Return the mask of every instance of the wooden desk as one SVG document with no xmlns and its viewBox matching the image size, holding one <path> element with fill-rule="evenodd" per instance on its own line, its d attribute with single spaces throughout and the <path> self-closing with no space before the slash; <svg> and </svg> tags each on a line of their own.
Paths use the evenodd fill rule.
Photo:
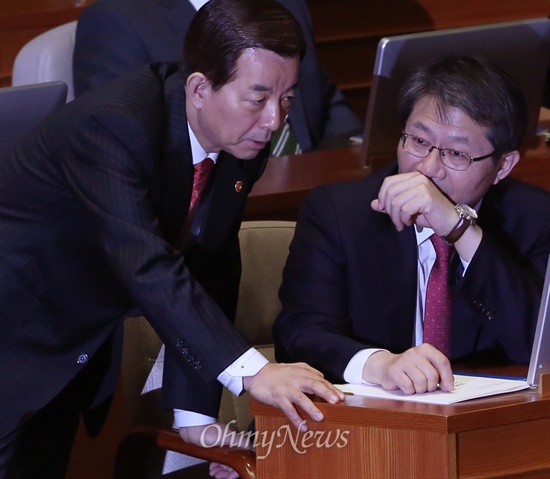
<svg viewBox="0 0 550 479">
<path fill-rule="evenodd" d="M 304 154 L 270 158 L 265 171 L 259 181 L 255 184 L 246 204 L 244 215 L 246 220 L 259 219 L 296 219 L 297 212 L 307 192 L 312 188 L 322 184 L 363 178 L 370 171 L 359 166 L 360 147 L 346 147 L 337 149 L 309 152 Z"/>
<path fill-rule="evenodd" d="M 323 184 L 362 178 L 370 173 L 369 169 L 362 168 L 359 164 L 360 147 L 352 146 L 338 149 L 310 152 L 300 155 L 271 158 L 263 175 L 254 187 L 247 201 L 244 214 L 245 220 L 266 219 L 280 219 L 295 220 L 302 201 L 309 190 L 314 187 Z M 522 159 L 513 171 L 512 176 L 550 190 L 550 145 L 546 144 L 542 136 L 537 136 L 525 142 L 522 148 Z"/>
<path fill-rule="evenodd" d="M 525 391 L 468 401 L 448 406 L 350 396 L 341 404 L 333 405 L 322 402 L 317 403 L 326 418 L 322 423 L 307 422 L 312 433 L 298 433 L 279 410 L 253 400 L 251 406 L 259 436 L 257 451 L 257 471 L 259 479 L 298 478 L 334 479 L 339 478 L 382 479 L 389 478 L 401 479 L 524 478 L 550 478 L 550 397 L 544 397 L 533 391 Z"/>
<path fill-rule="evenodd" d="M 536 185 L 546 189 L 550 191 L 550 144 L 545 143 L 543 136 L 537 136 L 526 142 L 521 150 L 522 155 L 518 164 L 511 173 L 511 176 Z"/>
</svg>

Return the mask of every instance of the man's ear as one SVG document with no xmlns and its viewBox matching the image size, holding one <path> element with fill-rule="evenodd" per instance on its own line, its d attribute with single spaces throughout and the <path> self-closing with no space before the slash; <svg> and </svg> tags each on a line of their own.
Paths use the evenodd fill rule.
<svg viewBox="0 0 550 479">
<path fill-rule="evenodd" d="M 193 105 L 196 109 L 200 109 L 204 101 L 205 97 L 210 90 L 211 86 L 205 75 L 199 72 L 194 72 L 187 78 L 186 85 L 186 90 L 187 98 L 191 101 Z"/>
<path fill-rule="evenodd" d="M 519 151 L 515 150 L 511 152 L 503 155 L 499 164 L 497 174 L 495 179 L 494 184 L 496 184 L 503 179 L 508 176 L 520 159 L 520 155 Z"/>
</svg>

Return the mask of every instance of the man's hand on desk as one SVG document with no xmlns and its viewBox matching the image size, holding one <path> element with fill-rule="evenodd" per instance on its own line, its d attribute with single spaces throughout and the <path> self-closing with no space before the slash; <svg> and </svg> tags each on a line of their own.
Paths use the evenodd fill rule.
<svg viewBox="0 0 550 479">
<path fill-rule="evenodd" d="M 286 364 L 269 363 L 260 370 L 255 376 L 243 377 L 243 383 L 245 390 L 249 391 L 252 396 L 262 402 L 279 408 L 291 421 L 297 428 L 303 431 L 307 430 L 307 426 L 295 407 L 296 405 L 303 409 L 314 421 L 323 421 L 323 415 L 306 394 L 314 394 L 330 403 L 336 403 L 344 399 L 344 394 L 324 379 L 320 372 L 304 363 Z"/>
<path fill-rule="evenodd" d="M 255 376 L 243 377 L 244 388 L 255 398 L 267 404 L 280 408 L 296 427 L 303 431 L 307 430 L 307 426 L 297 411 L 294 405 L 301 407 L 311 418 L 317 421 L 323 420 L 323 415 L 306 394 L 314 394 L 331 403 L 335 403 L 344 400 L 344 394 L 324 379 L 320 372 L 304 363 L 288 364 L 281 364 L 269 363 L 260 370 Z M 184 441 L 201 446 L 225 446 L 236 445 L 253 450 L 253 444 L 249 442 L 250 436 L 245 436 L 248 440 L 246 444 L 242 443 L 243 435 L 236 439 L 233 434 L 219 434 L 219 430 L 226 431 L 226 424 L 205 425 L 179 428 L 179 434 Z M 233 469 L 222 464 L 210 463 L 210 475 L 218 479 L 237 479 L 238 475 Z"/>
<path fill-rule="evenodd" d="M 405 394 L 423 393 L 436 390 L 439 386 L 442 391 L 451 391 L 454 387 L 454 381 L 450 363 L 446 356 L 427 342 L 419 346 L 411 348 L 400 354 L 394 354 L 387 351 L 380 351 L 372 354 L 366 362 L 363 371 L 363 379 L 368 382 L 381 385 L 385 390 L 392 390 L 401 389 Z"/>
</svg>

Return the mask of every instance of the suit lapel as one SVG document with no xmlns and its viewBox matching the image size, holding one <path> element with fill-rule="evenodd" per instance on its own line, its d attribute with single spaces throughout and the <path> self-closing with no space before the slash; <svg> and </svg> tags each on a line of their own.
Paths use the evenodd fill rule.
<svg viewBox="0 0 550 479">
<path fill-rule="evenodd" d="M 409 302 L 412 297 L 413 307 L 416 303 L 417 274 L 402 274 L 411 271 L 416 273 L 418 266 L 418 250 L 414 226 L 408 227 L 399 233 L 388 214 L 379 214 L 379 222 L 374 229 L 382 232 L 378 241 L 379 251 L 388 253 L 380 255 L 380 271 L 386 271 L 386 266 L 392 269 L 381 275 L 382 281 L 387 281 L 386 290 L 390 292 L 399 292 L 400 297 L 406 297 Z M 382 185 L 383 179 L 392 175 L 398 174 L 397 167 L 395 163 L 379 173 L 380 182 L 375 189 L 376 195 Z"/>
<path fill-rule="evenodd" d="M 397 236 L 396 240 L 399 245 L 395 248 L 389 248 L 391 255 L 390 265 L 395 269 L 394 274 L 387 274 L 382 275 L 395 283 L 387 285 L 388 291 L 392 291 L 397 295 L 394 300 L 397 305 L 396 310 L 397 316 L 402 318 L 398 321 L 402 324 L 399 328 L 395 328 L 395 322 L 388 326 L 396 331 L 391 332 L 402 348 L 406 349 L 411 346 L 414 338 L 414 331 L 416 304 L 417 287 L 418 249 L 414 227 L 409 227 L 400 232 L 396 232 L 395 227 L 387 215 L 388 227 L 393 230 L 392 234 Z M 408 270 L 414 274 L 407 274 Z"/>
<path fill-rule="evenodd" d="M 152 200 L 155 205 L 161 228 L 167 241 L 174 244 L 185 222 L 187 216 L 193 180 L 193 167 L 191 149 L 187 126 L 187 120 L 185 112 L 185 93 L 183 77 L 179 72 L 172 73 L 165 82 L 165 102 L 167 122 L 165 137 L 160 159 L 155 166 L 154 179 L 152 183 Z"/>
<path fill-rule="evenodd" d="M 361 268 L 371 272 L 365 275 L 363 271 L 359 271 L 359 276 L 367 278 L 365 283 L 366 297 L 373 300 L 365 302 L 365 309 L 368 313 L 365 325 L 364 337 L 383 347 L 391 347 L 398 351 L 402 351 L 411 347 L 414 336 L 415 315 L 417 291 L 417 249 L 414 228 L 409 227 L 398 233 L 388 214 L 375 214 L 375 219 L 361 231 L 365 239 L 364 253 L 360 253 L 365 261 L 357 261 Z"/>
<path fill-rule="evenodd" d="M 217 250 L 226 240 L 228 236 L 233 233 L 233 229 L 238 227 L 247 197 L 257 179 L 265 167 L 268 152 L 266 148 L 255 160 L 240 160 L 224 152 L 221 153 L 205 189 L 196 208 L 190 233 L 202 247 L 212 250 Z"/>
</svg>

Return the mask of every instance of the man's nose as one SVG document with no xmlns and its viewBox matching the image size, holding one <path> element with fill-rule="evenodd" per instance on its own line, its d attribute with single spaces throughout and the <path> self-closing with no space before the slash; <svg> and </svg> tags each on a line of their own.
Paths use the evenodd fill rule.
<svg viewBox="0 0 550 479">
<path fill-rule="evenodd" d="M 443 164 L 441 160 L 439 148 L 432 146 L 429 151 L 428 155 L 419 162 L 417 166 L 417 170 L 424 175 L 428 177 L 437 177 L 443 170 Z"/>
<path fill-rule="evenodd" d="M 262 127 L 266 128 L 273 132 L 277 131 L 283 123 L 285 117 L 285 113 L 282 108 L 278 105 L 269 105 L 264 111 Z"/>
</svg>

